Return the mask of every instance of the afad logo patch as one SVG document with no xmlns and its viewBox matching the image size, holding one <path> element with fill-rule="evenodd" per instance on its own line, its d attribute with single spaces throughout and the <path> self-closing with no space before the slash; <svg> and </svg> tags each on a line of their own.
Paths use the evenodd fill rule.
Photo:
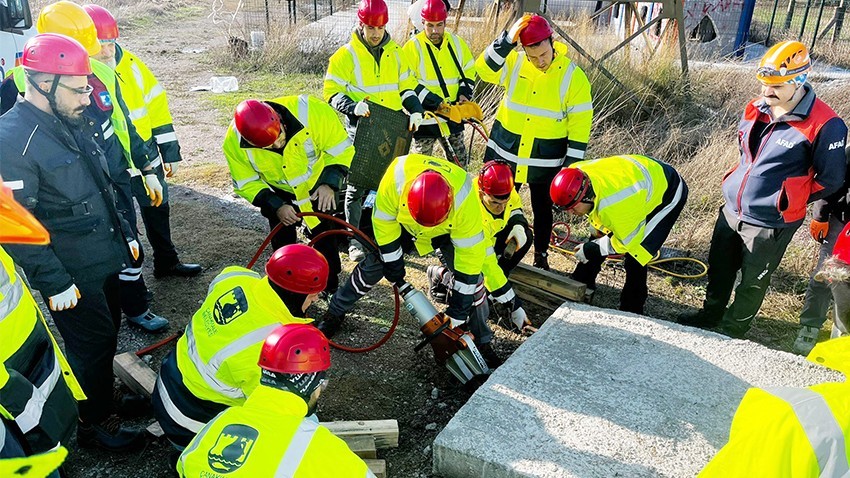
<svg viewBox="0 0 850 478">
<path fill-rule="evenodd" d="M 208 463 L 211 469 L 216 472 L 225 474 L 230 473 L 240 468 L 246 461 L 258 437 L 259 433 L 257 430 L 249 426 L 241 424 L 226 425 L 217 438 L 215 443 L 208 452 Z"/>
<path fill-rule="evenodd" d="M 98 93 L 99 104 L 106 108 L 112 108 L 111 96 L 108 91 L 102 91 Z"/>
<path fill-rule="evenodd" d="M 247 299 L 241 286 L 238 286 L 233 289 L 229 290 L 219 297 L 214 306 L 213 313 L 213 318 L 218 325 L 226 325 L 242 315 L 247 311 L 249 307 Z"/>
</svg>

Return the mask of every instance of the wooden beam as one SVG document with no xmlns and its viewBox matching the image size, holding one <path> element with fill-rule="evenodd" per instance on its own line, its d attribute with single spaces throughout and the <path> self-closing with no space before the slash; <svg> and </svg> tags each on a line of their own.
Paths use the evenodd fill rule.
<svg viewBox="0 0 850 478">
<path fill-rule="evenodd" d="M 321 425 L 325 426 L 335 435 L 342 438 L 353 436 L 372 435 L 375 440 L 375 444 L 378 449 L 390 448 L 394 448 L 398 447 L 398 424 L 397 420 L 374 420 L 372 421 L 346 421 L 322 422 Z"/>
<path fill-rule="evenodd" d="M 126 352 L 114 357 L 113 364 L 113 370 L 116 376 L 124 382 L 133 392 L 144 395 L 149 398 L 152 395 L 157 376 L 141 359 L 131 352 Z"/>
<path fill-rule="evenodd" d="M 580 302 L 585 300 L 586 285 L 556 273 L 550 271 L 546 271 L 520 263 L 511 271 L 510 280 L 514 283 L 519 283 L 549 294 L 569 300 Z"/>
<path fill-rule="evenodd" d="M 373 436 L 354 436 L 347 436 L 342 438 L 346 443 L 351 451 L 363 459 L 377 459 L 375 439 Z"/>
<path fill-rule="evenodd" d="M 365 459 L 364 461 L 367 465 L 367 466 L 377 478 L 387 478 L 386 469 L 386 464 L 385 460 L 371 459 Z"/>
<path fill-rule="evenodd" d="M 566 299 L 554 295 L 550 293 L 518 282 L 513 282 L 513 288 L 516 294 L 525 302 L 539 306 L 549 311 L 555 311 Z"/>
</svg>

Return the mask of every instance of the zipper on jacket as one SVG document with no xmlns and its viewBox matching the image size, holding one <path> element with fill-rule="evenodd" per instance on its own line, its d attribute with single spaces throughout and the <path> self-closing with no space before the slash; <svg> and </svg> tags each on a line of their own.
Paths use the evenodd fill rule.
<svg viewBox="0 0 850 478">
<path fill-rule="evenodd" d="M 744 149 L 750 156 L 750 162 L 744 175 L 737 196 L 738 220 L 742 219 L 742 205 L 741 203 L 744 190 L 749 175 L 757 157 L 759 157 L 763 149 L 770 137 L 775 126 L 776 122 L 771 122 L 767 127 L 766 133 L 763 138 L 755 155 L 752 155 L 749 146 L 749 135 L 748 135 L 746 147 Z M 751 125 L 749 133 L 752 134 L 752 127 Z"/>
</svg>

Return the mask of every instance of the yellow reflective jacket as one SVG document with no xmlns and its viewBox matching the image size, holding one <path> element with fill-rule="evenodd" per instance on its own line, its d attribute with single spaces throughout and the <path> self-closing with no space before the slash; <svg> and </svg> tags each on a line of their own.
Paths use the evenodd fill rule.
<svg viewBox="0 0 850 478">
<path fill-rule="evenodd" d="M 466 319 L 485 256 L 485 246 L 480 207 L 480 201 L 474 191 L 472 178 L 459 166 L 444 160 L 420 154 L 412 154 L 396 158 L 388 167 L 379 185 L 373 215 L 373 230 L 384 261 L 389 262 L 402 260 L 403 253 L 401 241 L 402 227 L 414 238 L 418 254 L 424 255 L 433 251 L 432 239 L 448 234 L 454 247 L 454 295 L 449 308 L 451 317 L 461 320 Z M 433 170 L 441 174 L 448 182 L 454 194 L 454 202 L 447 219 L 435 227 L 420 226 L 413 218 L 406 204 L 408 192 L 412 183 L 418 175 L 427 170 Z"/>
<path fill-rule="evenodd" d="M 403 49 L 417 82 L 439 98 L 439 103 L 429 104 L 424 95 L 418 96 L 426 110 L 434 111 L 441 103 L 456 103 L 461 94 L 471 100 L 473 96 L 475 77 L 475 60 L 466 42 L 459 36 L 446 31 L 439 47 L 434 46 L 423 31 L 418 34 L 404 44 Z M 439 136 L 439 131 L 435 126 L 439 123 L 449 123 L 446 118 L 438 117 L 424 119 L 418 133 L 426 137 Z M 462 131 L 462 125 L 451 123 L 452 133 Z M 435 60 L 443 79 L 446 90 L 441 86 L 435 65 Z"/>
<path fill-rule="evenodd" d="M 333 435 L 328 429 L 305 417 L 308 409 L 304 400 L 292 393 L 260 384 L 242 406 L 229 408 L 208 423 L 184 450 L 177 463 L 177 471 L 181 477 L 192 478 L 225 476 L 230 477 L 267 477 L 276 476 L 296 478 L 375 478 L 362 460 L 351 451 L 343 440 Z"/>
<path fill-rule="evenodd" d="M 274 194 L 269 186 L 293 194 L 295 198 L 294 204 L 302 211 L 313 211 L 309 195 L 318 185 L 327 184 L 337 191 L 341 187 L 342 174 L 322 176 L 328 166 L 340 166 L 346 174 L 354 154 L 354 148 L 334 110 L 318 99 L 306 95 L 281 97 L 267 102 L 282 115 L 288 138 L 282 153 L 254 147 L 242 139 L 231 121 L 222 146 L 232 176 L 234 191 L 239 195 L 261 209 L 265 216 L 274 217 L 275 211 L 285 203 Z M 320 223 L 316 217 L 308 217 L 303 219 L 309 228 L 314 228 Z"/>
<path fill-rule="evenodd" d="M 514 292 L 504 272 L 498 263 L 498 258 L 495 253 L 495 236 L 505 228 L 510 218 L 518 215 L 523 217 L 522 202 L 516 190 L 512 190 L 504 212 L 500 217 L 494 216 L 486 207 L 483 202 L 479 200 L 486 248 L 485 253 L 486 255 L 482 267 L 485 287 L 500 303 L 513 298 Z M 478 182 L 474 181 L 475 196 L 480 197 Z"/>
<path fill-rule="evenodd" d="M 593 112 L 590 82 L 582 70 L 567 57 L 567 46 L 554 41 L 555 58 L 546 72 L 539 71 L 527 58 L 524 52 L 517 53 L 505 34 L 494 41 L 476 60 L 476 70 L 483 81 L 503 86 L 506 90 L 497 112 L 488 143 L 485 160 L 502 158 L 516 165 L 516 183 L 548 182 L 561 167 L 584 158 L 590 134 Z"/>
<path fill-rule="evenodd" d="M 60 436 L 71 431 L 76 424 L 76 405 L 73 400 L 82 401 L 86 398 L 64 355 L 53 337 L 39 308 L 28 288 L 16 271 L 12 258 L 0 247 L 0 417 L 15 422 L 20 430 L 25 434 L 38 427 L 56 441 L 37 451 L 46 451 L 57 445 L 59 440 L 70 438 Z M 44 346 L 43 339 L 35 340 L 36 336 L 49 337 L 54 358 L 48 363 L 43 359 L 48 353 L 40 348 Z M 24 373 L 47 377 L 43 383 L 33 384 Z M 18 371 L 11 367 L 11 363 L 26 363 L 27 370 Z M 59 393 L 57 387 L 64 387 L 69 390 L 66 394 Z"/>
<path fill-rule="evenodd" d="M 129 110 L 129 116 L 142 140 L 147 141 L 153 138 L 159 149 L 163 161 L 169 163 L 181 161 L 180 148 L 173 126 L 166 93 L 164 89 L 144 62 L 127 50 L 116 44 L 116 63 L 115 72 L 118 79 L 121 83 L 123 98 Z"/>
<path fill-rule="evenodd" d="M 271 287 L 267 278 L 243 267 L 232 266 L 224 269 L 210 284 L 207 297 L 190 321 L 183 336 L 179 339 L 176 349 L 177 364 L 185 386 L 195 397 L 227 405 L 240 405 L 259 383 L 260 370 L 257 364 L 262 344 L 271 331 L 282 324 L 295 323 L 311 323 L 310 319 L 295 318 Z"/>
<path fill-rule="evenodd" d="M 50 451 L 29 456 L 13 458 L 6 458 L 0 459 L 0 476 L 5 477 L 28 478 L 26 477 L 39 478 L 46 477 L 59 468 L 64 461 L 68 454 L 67 448 L 60 446 Z M 5 432 L 3 425 L 0 423 L 0 434 Z"/>
<path fill-rule="evenodd" d="M 642 265 L 646 265 L 657 251 L 648 251 L 643 244 L 647 216 L 661 204 L 668 186 L 668 182 L 664 164 L 650 157 L 638 155 L 623 155 L 578 162 L 571 165 L 585 172 L 590 179 L 595 196 L 593 209 L 587 216 L 588 222 L 596 229 L 606 234 L 612 234 L 611 243 L 617 253 L 628 253 Z"/>
</svg>

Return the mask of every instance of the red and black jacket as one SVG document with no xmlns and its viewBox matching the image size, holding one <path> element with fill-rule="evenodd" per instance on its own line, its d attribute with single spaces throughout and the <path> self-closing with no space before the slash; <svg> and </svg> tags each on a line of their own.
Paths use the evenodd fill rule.
<svg viewBox="0 0 850 478">
<path fill-rule="evenodd" d="M 743 221 L 757 226 L 777 228 L 799 225 L 805 217 L 807 204 L 835 193 L 843 183 L 846 169 L 845 148 L 847 128 L 842 119 L 827 105 L 817 98 L 810 86 L 806 83 L 804 97 L 792 111 L 776 119 L 771 118 L 769 107 L 760 99 L 751 101 L 747 106 L 738 127 L 739 163 L 724 176 L 722 188 L 726 203 L 724 207 Z"/>
</svg>

